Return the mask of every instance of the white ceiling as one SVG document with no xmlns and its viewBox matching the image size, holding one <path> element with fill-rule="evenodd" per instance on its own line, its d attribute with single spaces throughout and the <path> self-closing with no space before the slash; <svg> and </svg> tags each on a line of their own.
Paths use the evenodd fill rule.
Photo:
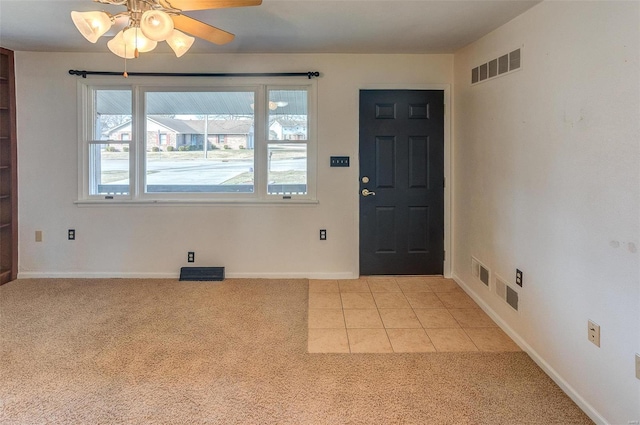
<svg viewBox="0 0 640 425">
<path fill-rule="evenodd" d="M 236 34 L 235 40 L 228 45 L 220 46 L 198 39 L 190 51 L 194 53 L 451 53 L 483 36 L 537 4 L 541 0 L 389 0 L 385 1 L 359 0 L 328 1 L 324 0 L 264 0 L 262 6 L 190 12 L 184 14 Z M 86 41 L 75 28 L 70 18 L 70 11 L 105 10 L 115 14 L 125 8 L 94 3 L 90 0 L 0 0 L 0 46 L 14 50 L 74 52 L 108 52 L 106 45 L 109 37 L 103 37 L 95 44 Z M 160 43 L 156 51 L 171 52 L 166 43 Z"/>
</svg>

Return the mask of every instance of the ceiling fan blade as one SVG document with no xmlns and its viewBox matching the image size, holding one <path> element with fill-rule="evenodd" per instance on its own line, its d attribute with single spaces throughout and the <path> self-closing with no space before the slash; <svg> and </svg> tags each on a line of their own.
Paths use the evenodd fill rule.
<svg viewBox="0 0 640 425">
<path fill-rule="evenodd" d="M 231 42 L 236 37 L 232 34 L 197 20 L 183 15 L 179 15 L 175 16 L 171 16 L 174 22 L 175 28 L 192 35 L 210 42 L 221 45 Z"/>
<path fill-rule="evenodd" d="M 261 4 L 263 0 L 161 0 L 161 3 L 168 6 L 185 11 L 228 8 L 238 7 L 257 6 Z"/>
</svg>

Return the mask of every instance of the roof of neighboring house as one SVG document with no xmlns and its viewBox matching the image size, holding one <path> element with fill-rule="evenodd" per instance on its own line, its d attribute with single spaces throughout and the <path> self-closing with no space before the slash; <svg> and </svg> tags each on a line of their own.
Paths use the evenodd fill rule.
<svg viewBox="0 0 640 425">
<path fill-rule="evenodd" d="M 291 127 L 302 126 L 306 126 L 307 122 L 306 121 L 290 120 L 282 119 L 278 119 L 275 121 L 279 122 L 282 127 Z"/>
<path fill-rule="evenodd" d="M 131 125 L 131 120 L 128 120 L 108 130 L 103 130 L 103 134 L 112 134 L 117 132 Z"/>
<path fill-rule="evenodd" d="M 147 119 L 156 123 L 166 128 L 170 131 L 180 134 L 204 134 L 205 126 L 205 120 L 184 120 L 160 116 L 148 116 Z M 249 134 L 251 128 L 253 124 L 253 120 L 246 120 L 242 119 L 236 120 L 217 120 L 209 119 L 207 133 L 210 135 L 222 134 L 220 135 L 230 135 L 235 134 L 244 135 Z M 111 134 L 118 131 L 126 126 L 130 125 L 130 120 L 108 131 L 107 134 Z"/>
<path fill-rule="evenodd" d="M 199 133 L 199 131 L 189 124 L 191 121 L 158 116 L 148 116 L 147 119 L 156 123 L 176 133 L 181 134 L 190 134 Z"/>
</svg>

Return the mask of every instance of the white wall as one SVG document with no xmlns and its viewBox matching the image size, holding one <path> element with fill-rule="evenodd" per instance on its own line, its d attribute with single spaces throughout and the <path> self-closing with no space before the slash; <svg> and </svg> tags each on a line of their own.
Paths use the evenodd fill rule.
<svg viewBox="0 0 640 425">
<path fill-rule="evenodd" d="M 634 352 L 640 352 L 640 225 L 640 66 L 640 2 L 544 2 L 455 54 L 454 105 L 454 275 L 482 303 L 597 422 L 623 424 L 640 422 L 640 382 L 634 375 Z M 520 291 L 520 312 L 516 313 L 472 276 L 470 267 L 472 254 L 513 285 L 516 267 L 524 271 L 524 286 Z M 522 46 L 522 70 L 471 87 L 471 68 Z M 597 348 L 586 339 L 588 318 L 601 325 L 601 348 Z"/>
<path fill-rule="evenodd" d="M 319 71 L 323 74 L 318 80 L 318 206 L 153 206 L 79 207 L 73 204 L 77 196 L 77 77 L 68 76 L 68 69 L 122 71 L 123 61 L 111 54 L 87 54 L 16 52 L 19 176 L 19 276 L 176 276 L 181 266 L 186 266 L 186 251 L 196 251 L 196 266 L 224 265 L 228 276 L 356 277 L 358 273 L 358 111 L 359 89 L 378 85 L 415 86 L 429 84 L 451 84 L 453 76 L 453 55 L 187 55 L 179 59 L 163 54 L 143 54 L 140 59 L 128 62 L 128 71 L 183 72 L 294 72 Z M 350 155 L 351 168 L 329 168 L 329 155 Z M 76 228 L 77 241 L 67 241 L 67 228 Z M 328 241 L 317 240 L 320 228 L 328 229 Z M 35 230 L 43 230 L 43 242 L 35 243 Z"/>
</svg>

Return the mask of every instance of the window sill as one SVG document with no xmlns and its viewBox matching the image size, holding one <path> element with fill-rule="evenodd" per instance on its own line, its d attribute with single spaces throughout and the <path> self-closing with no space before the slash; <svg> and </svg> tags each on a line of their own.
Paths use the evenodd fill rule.
<svg viewBox="0 0 640 425">
<path fill-rule="evenodd" d="M 319 200 L 307 199 L 293 199 L 243 200 L 233 199 L 225 200 L 221 199 L 213 200 L 185 199 L 163 200 L 142 200 L 120 199 L 91 199 L 89 200 L 78 200 L 73 203 L 79 207 L 92 207 L 115 206 L 282 206 L 289 205 L 306 206 L 311 206 L 319 204 Z"/>
</svg>

